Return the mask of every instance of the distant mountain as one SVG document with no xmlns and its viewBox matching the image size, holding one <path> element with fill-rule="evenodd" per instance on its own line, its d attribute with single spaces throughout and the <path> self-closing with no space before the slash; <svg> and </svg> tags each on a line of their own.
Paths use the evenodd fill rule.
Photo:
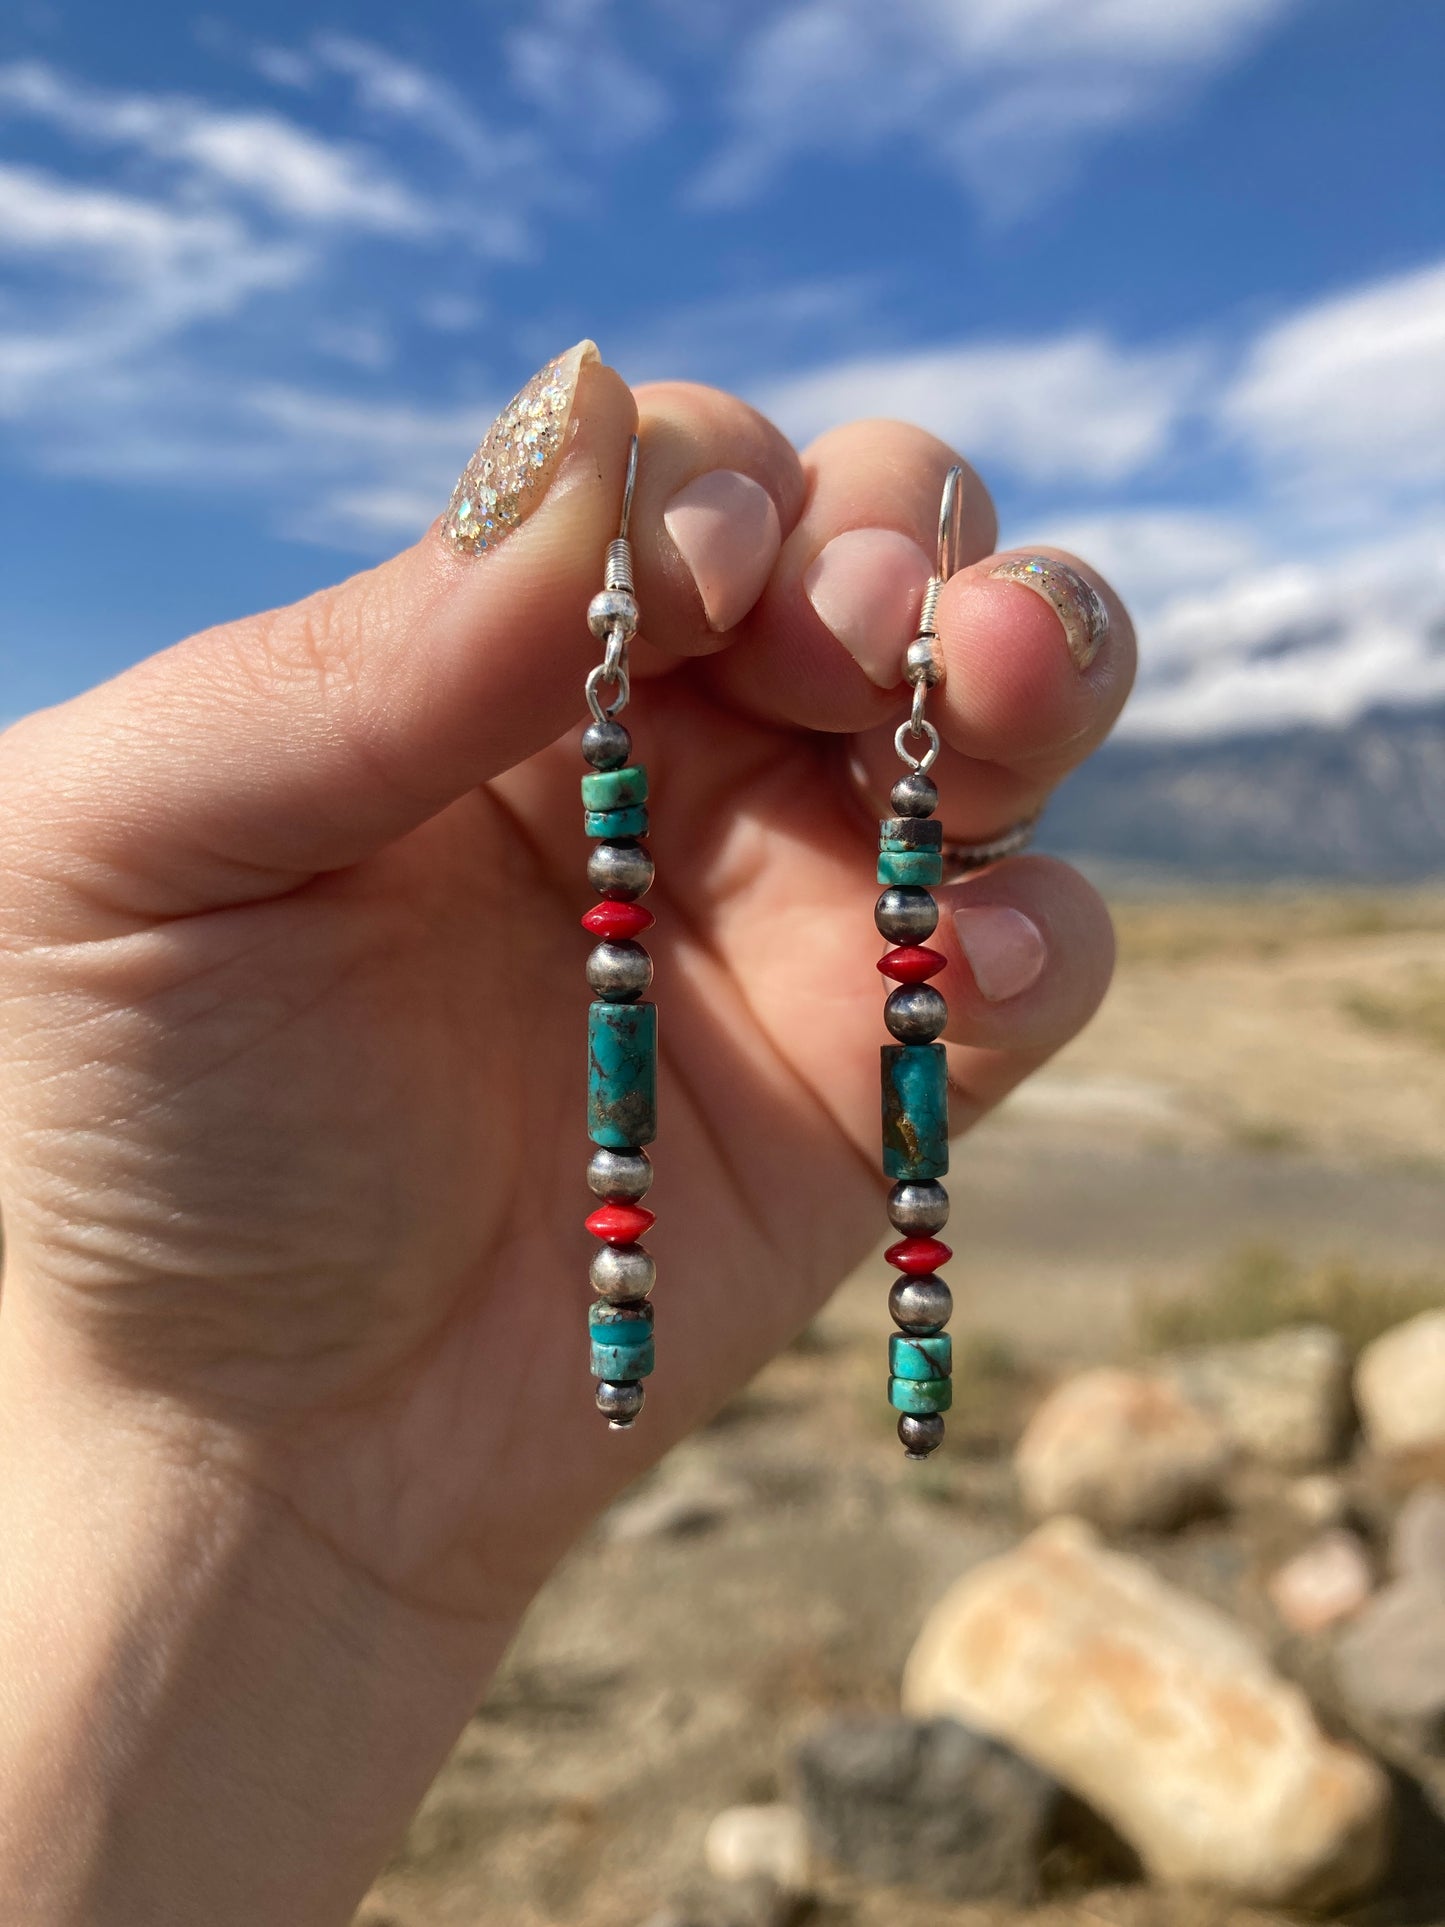
<svg viewBox="0 0 1445 1927">
<path fill-rule="evenodd" d="M 1043 840 L 1047 847 L 1072 858 L 1189 873 L 1208 879 L 1268 880 L 1276 878 L 1405 881 L 1445 875 L 1445 707 L 1376 711 L 1341 729 L 1309 728 L 1207 739 L 1129 740 L 1110 745 L 1064 785 L 1049 811 Z"/>
</svg>

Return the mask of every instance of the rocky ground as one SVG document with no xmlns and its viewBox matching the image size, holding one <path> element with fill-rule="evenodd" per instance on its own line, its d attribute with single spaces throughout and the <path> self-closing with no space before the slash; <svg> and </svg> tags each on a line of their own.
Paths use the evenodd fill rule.
<svg viewBox="0 0 1445 1927">
<path fill-rule="evenodd" d="M 1445 1377 L 1445 1334 L 1429 1313 L 1445 1300 L 1445 896 L 1142 902 L 1122 909 L 1123 960 L 1116 993 L 1092 1030 L 958 1155 L 953 1189 L 958 1393 L 947 1452 L 923 1468 L 902 1465 L 878 1391 L 885 1318 L 879 1266 L 849 1281 L 804 1341 L 769 1368 L 720 1420 L 623 1501 L 555 1576 L 358 1922 L 376 1927 L 744 1927 L 806 1919 L 828 1927 L 1214 1926 L 1282 1920 L 1285 1913 L 1142 1878 L 1138 1849 L 1158 1867 L 1172 1853 L 1129 1808 L 1132 1846 L 1097 1816 L 1127 1776 L 1107 1770 L 1099 1786 L 1035 1705 L 989 1706 L 1003 1749 L 925 1724 L 941 1713 L 977 1724 L 979 1694 L 1000 1692 L 1000 1664 L 969 1674 L 971 1623 L 1019 1574 L 996 1559 L 1051 1557 L 1049 1534 L 1018 1555 L 1038 1516 L 1064 1508 L 1105 1522 L 1047 1637 L 1088 1642 L 1077 1599 L 1136 1573 L 1173 1692 L 1208 1694 L 1207 1663 L 1183 1668 L 1177 1641 L 1244 1638 L 1260 1669 L 1245 1749 L 1212 1762 L 1225 1775 L 1269 1754 L 1271 1708 L 1336 1796 L 1388 1808 L 1392 1846 L 1343 1917 L 1386 1927 L 1445 1922 L 1445 1767 L 1429 1684 L 1445 1675 L 1445 1610 L 1428 1505 L 1401 1537 L 1400 1507 L 1445 1480 L 1445 1442 L 1395 1433 Z M 1307 1326 L 1340 1334 L 1239 1369 L 1266 1389 L 1313 1384 L 1284 1415 L 1198 1351 Z M 1127 1728 L 1128 1694 L 1106 1705 L 1107 1743 L 1184 1772 L 1165 1739 Z M 946 1899 L 950 1879 L 991 1855 L 999 1898 Z M 900 1682 L 923 1625 L 947 1659 L 909 1667 L 911 1727 L 899 1725 Z M 1352 1371 L 1371 1424 L 1361 1439 L 1349 1391 Z M 993 1819 L 973 1832 L 955 1816 L 970 1804 Z M 1189 1601 L 1226 1616 L 1197 1629 Z M 812 1816 L 811 1842 L 796 1834 L 800 1801 Z M 1253 1825 L 1242 1778 L 1237 1834 Z M 969 1596 L 937 1604 L 966 1575 Z"/>
</svg>

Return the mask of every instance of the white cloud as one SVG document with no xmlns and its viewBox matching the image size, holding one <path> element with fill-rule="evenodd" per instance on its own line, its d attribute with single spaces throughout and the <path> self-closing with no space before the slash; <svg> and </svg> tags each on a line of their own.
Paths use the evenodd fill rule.
<svg viewBox="0 0 1445 1927">
<path fill-rule="evenodd" d="M 899 355 L 856 360 L 765 387 L 756 396 L 759 405 L 800 441 L 859 415 L 892 416 L 920 423 L 958 447 L 979 465 L 997 464 L 1018 476 L 1043 485 L 1078 479 L 1110 484 L 1139 473 L 1164 453 L 1202 378 L 1202 359 L 1192 348 L 1130 352 L 1098 335 L 1082 334 L 1030 342 L 967 343 Z"/>
</svg>

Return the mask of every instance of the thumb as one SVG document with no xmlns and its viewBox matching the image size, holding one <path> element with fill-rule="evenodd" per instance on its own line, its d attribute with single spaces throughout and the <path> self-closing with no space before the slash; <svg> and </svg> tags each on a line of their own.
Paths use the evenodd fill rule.
<svg viewBox="0 0 1445 1927">
<path fill-rule="evenodd" d="M 272 896 L 321 872 L 353 864 L 560 735 L 579 714 L 581 681 L 599 649 L 583 618 L 617 525 L 635 406 L 630 391 L 588 340 L 544 367 L 503 411 L 464 472 L 445 515 L 415 546 L 384 564 L 291 606 L 198 634 L 69 703 L 17 723 L 0 744 L 0 858 L 13 880 L 74 883 L 87 903 L 133 919 L 171 916 Z"/>
</svg>

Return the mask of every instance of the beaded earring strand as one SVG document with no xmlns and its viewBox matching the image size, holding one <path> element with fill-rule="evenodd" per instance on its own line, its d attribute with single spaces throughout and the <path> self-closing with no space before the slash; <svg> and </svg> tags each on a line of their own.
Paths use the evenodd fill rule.
<svg viewBox="0 0 1445 1927">
<path fill-rule="evenodd" d="M 942 1179 L 949 1165 L 946 1051 L 937 1039 L 947 1023 L 947 1002 L 927 981 L 945 966 L 945 957 L 925 944 L 938 925 L 938 907 L 928 887 L 942 883 L 943 827 L 933 819 L 939 792 L 927 773 L 939 754 L 940 738 L 924 714 L 927 692 L 944 679 L 945 665 L 934 623 L 941 587 L 957 567 L 961 469 L 953 466 L 946 477 L 940 509 L 936 571 L 925 590 L 918 633 L 905 652 L 905 677 L 914 689 L 910 717 L 895 731 L 895 748 L 908 769 L 890 791 L 896 815 L 881 822 L 877 881 L 885 887 L 875 906 L 875 925 L 892 946 L 877 963 L 878 971 L 896 984 L 884 1006 L 884 1023 L 897 1042 L 881 1047 L 883 1168 L 894 1182 L 886 1205 L 891 1226 L 903 1234 L 883 1255 L 899 1274 L 890 1291 L 888 1309 L 899 1330 L 890 1337 L 889 1403 L 899 1414 L 897 1431 L 908 1459 L 921 1462 L 942 1443 L 951 1396 L 952 1339 L 943 1330 L 952 1312 L 952 1292 L 937 1272 L 953 1253 L 936 1235 L 947 1221 L 950 1205 Z M 925 743 L 921 756 L 908 750 L 909 739 Z"/>
<path fill-rule="evenodd" d="M 628 650 L 639 623 L 628 528 L 638 465 L 638 437 L 632 436 L 618 535 L 607 547 L 603 588 L 589 604 L 587 622 L 606 652 L 586 677 L 585 693 L 592 720 L 582 734 L 582 754 L 594 771 L 580 779 L 586 833 L 598 840 L 586 866 L 589 881 L 602 899 L 580 921 L 598 941 L 587 959 L 586 978 L 594 994 L 588 1017 L 588 1136 L 596 1147 L 587 1170 L 588 1187 L 601 1202 L 586 1219 L 587 1229 L 601 1242 L 589 1272 L 596 1299 L 590 1313 L 591 1365 L 598 1407 L 614 1431 L 629 1428 L 644 1406 L 643 1380 L 654 1370 L 652 1290 L 656 1263 L 638 1241 L 655 1220 L 642 1202 L 655 1176 L 644 1147 L 656 1138 L 657 1007 L 640 1000 L 653 979 L 652 959 L 637 939 L 655 920 L 638 901 L 654 882 L 654 861 L 639 839 L 648 835 L 647 770 L 629 763 L 632 736 L 617 719 L 630 697 Z M 615 693 L 605 705 L 600 692 L 606 686 Z"/>
</svg>

